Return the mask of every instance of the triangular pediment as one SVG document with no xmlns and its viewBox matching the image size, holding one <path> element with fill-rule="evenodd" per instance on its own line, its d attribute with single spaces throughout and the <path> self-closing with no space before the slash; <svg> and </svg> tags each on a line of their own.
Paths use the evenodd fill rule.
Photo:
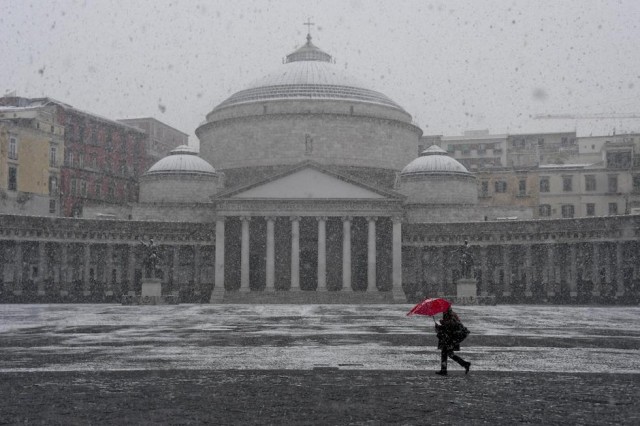
<svg viewBox="0 0 640 426">
<path fill-rule="evenodd" d="M 220 198 L 237 199 L 250 199 L 311 200 L 315 199 L 322 200 L 334 199 L 339 200 L 375 200 L 396 199 L 403 196 L 392 191 L 384 190 L 322 168 L 315 163 L 307 162 L 293 167 L 286 172 L 247 186 L 233 190 L 219 196 Z"/>
</svg>

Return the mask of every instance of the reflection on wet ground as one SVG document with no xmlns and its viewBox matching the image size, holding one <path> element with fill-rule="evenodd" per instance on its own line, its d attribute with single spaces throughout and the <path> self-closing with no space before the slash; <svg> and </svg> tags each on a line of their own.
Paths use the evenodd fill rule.
<svg viewBox="0 0 640 426">
<path fill-rule="evenodd" d="M 189 305 L 167 306 L 69 305 L 2 305 L 0 311 L 0 372 L 41 371 L 102 371 L 159 369 L 210 370 L 240 369 L 245 370 L 279 369 L 300 370 L 327 368 L 375 370 L 422 370 L 435 368 L 438 356 L 432 318 L 406 315 L 410 305 L 262 305 Z M 458 307 L 457 311 L 472 333 L 464 343 L 461 354 L 472 362 L 474 370 L 507 371 L 640 373 L 640 307 L 523 306 L 522 305 Z"/>
</svg>

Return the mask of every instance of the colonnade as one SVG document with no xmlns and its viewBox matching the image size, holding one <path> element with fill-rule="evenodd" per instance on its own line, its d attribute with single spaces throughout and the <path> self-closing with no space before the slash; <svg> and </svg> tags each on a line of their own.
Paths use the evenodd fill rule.
<svg viewBox="0 0 640 426">
<path fill-rule="evenodd" d="M 578 242 L 512 244 L 485 244 L 472 247 L 479 296 L 495 296 L 505 299 L 515 298 L 524 299 L 552 299 L 562 297 L 573 299 L 624 298 L 626 293 L 640 284 L 640 241 L 582 241 Z M 459 272 L 459 265 L 455 258 L 456 246 L 432 245 L 420 247 L 411 247 L 410 256 L 405 256 L 405 280 L 431 294 L 439 295 L 452 294 Z"/>
<path fill-rule="evenodd" d="M 317 228 L 315 254 L 317 262 L 315 292 L 325 292 L 337 290 L 354 291 L 354 282 L 352 256 L 353 240 L 352 225 L 355 218 L 351 216 L 332 217 L 324 216 L 291 216 L 283 219 L 290 222 L 289 283 L 279 282 L 276 290 L 276 216 L 218 216 L 215 221 L 215 232 L 210 223 L 207 228 L 211 235 L 209 241 L 193 244 L 187 242 L 176 244 L 153 235 L 161 255 L 159 265 L 164 287 L 176 291 L 186 285 L 194 286 L 196 292 L 201 288 L 235 291 L 246 293 L 255 291 L 250 282 L 252 264 L 250 254 L 263 249 L 265 280 L 263 292 L 273 292 L 284 289 L 293 292 L 302 290 L 301 281 L 301 223 L 303 219 L 315 221 Z M 135 292 L 141 281 L 144 250 L 139 241 L 49 241 L 40 239 L 2 241 L 2 280 L 4 289 L 20 295 L 28 284 L 35 288 L 38 295 L 50 294 L 53 287 L 56 295 L 67 296 L 72 290 L 86 297 L 97 291 L 110 297 L 116 291 L 126 295 Z M 366 216 L 366 291 L 376 291 L 378 286 L 378 264 L 377 230 L 378 216 Z M 328 264 L 328 235 L 327 222 L 341 220 L 341 288 L 328 287 L 328 269 L 336 265 Z M 392 227 L 388 244 L 391 248 L 391 293 L 402 299 L 401 218 L 390 218 Z M 225 227 L 229 220 L 240 220 L 239 286 L 226 282 L 225 268 L 229 267 L 227 244 L 229 240 Z M 263 232 L 264 228 L 252 230 L 251 223 L 259 218 L 266 222 L 265 247 L 251 247 L 252 232 Z M 179 250 L 188 250 L 185 256 Z M 307 282 L 303 289 L 310 290 Z M 336 237 L 333 229 L 331 237 Z M 91 288 L 97 284 L 99 288 Z"/>
<path fill-rule="evenodd" d="M 313 216 L 317 223 L 317 284 L 316 291 L 321 292 L 327 291 L 327 226 L 328 216 Z M 301 216 L 290 216 L 290 282 L 289 291 L 297 291 L 301 290 L 300 259 L 300 228 Z M 255 216 L 240 216 L 241 227 L 240 246 L 240 292 L 250 292 L 250 223 Z M 276 275 L 275 270 L 275 226 L 276 216 L 265 216 L 266 225 L 265 248 L 265 291 L 275 292 Z M 353 290 L 352 283 L 352 216 L 341 216 L 342 226 L 342 251 L 341 262 L 343 290 Z M 402 268 L 402 248 L 401 219 L 394 216 L 392 220 L 391 245 L 392 249 L 391 260 L 392 292 L 401 292 Z M 377 267 L 376 224 L 379 217 L 367 216 L 367 290 L 375 290 L 377 285 Z M 225 288 L 225 224 L 229 217 L 220 216 L 216 219 L 215 286 L 219 288 Z"/>
</svg>

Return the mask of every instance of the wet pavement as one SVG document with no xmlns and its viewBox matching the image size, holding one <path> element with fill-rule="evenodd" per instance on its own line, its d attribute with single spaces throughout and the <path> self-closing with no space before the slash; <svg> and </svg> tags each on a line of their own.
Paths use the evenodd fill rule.
<svg viewBox="0 0 640 426">
<path fill-rule="evenodd" d="M 352 305 L 190 305 L 164 306 L 68 305 L 0 305 L 0 423 L 117 424 L 125 421 L 138 423 L 221 424 L 329 424 L 524 423 L 640 424 L 640 307 L 498 306 L 458 307 L 457 311 L 471 332 L 459 354 L 473 363 L 468 377 L 457 365 L 450 366 L 450 377 L 433 376 L 439 361 L 432 318 L 405 316 L 411 305 L 356 306 Z M 437 420 L 423 421 L 437 413 Z"/>
</svg>

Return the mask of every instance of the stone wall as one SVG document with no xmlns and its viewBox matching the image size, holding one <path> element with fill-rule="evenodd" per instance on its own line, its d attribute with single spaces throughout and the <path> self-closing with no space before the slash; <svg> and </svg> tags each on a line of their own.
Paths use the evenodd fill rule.
<svg viewBox="0 0 640 426">
<path fill-rule="evenodd" d="M 404 122 L 360 116 L 322 114 L 283 114 L 247 117 L 204 124 L 197 130 L 200 141 L 200 155 L 218 170 L 224 171 L 228 169 L 296 164 L 306 160 L 312 160 L 324 165 L 367 167 L 394 170 L 400 170 L 414 158 L 421 133 L 419 128 Z"/>
</svg>

